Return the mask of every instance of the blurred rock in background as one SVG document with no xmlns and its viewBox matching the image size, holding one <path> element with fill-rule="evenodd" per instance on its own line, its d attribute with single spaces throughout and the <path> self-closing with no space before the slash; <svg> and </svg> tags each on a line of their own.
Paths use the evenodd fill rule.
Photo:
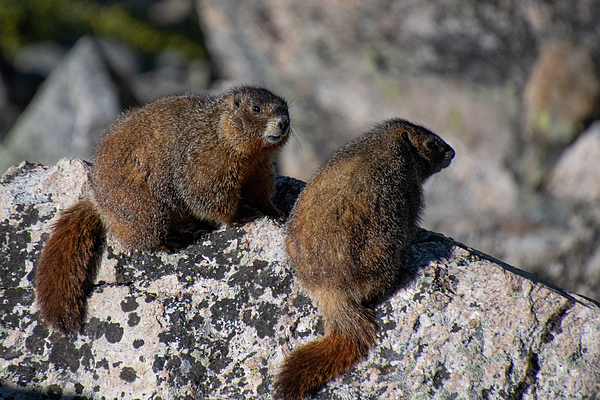
<svg viewBox="0 0 600 400">
<path fill-rule="evenodd" d="M 44 2 L 30 1 L 0 0 L 0 154 L 0 171 L 27 158 L 51 165 L 67 154 L 90 159 L 96 142 L 112 121 L 125 109 L 147 103 L 169 94 L 205 90 L 209 82 L 210 72 L 193 0 L 97 2 L 90 0 L 63 0 L 48 7 Z"/>
<path fill-rule="evenodd" d="M 53 71 L 41 86 L 40 90 L 19 118 L 4 140 L 0 155 L 3 163 L 14 164 L 26 159 L 34 159 L 49 165 L 66 153 L 77 154 L 90 161 L 93 151 L 93 146 L 108 126 L 118 115 L 121 109 L 118 92 L 94 39 L 82 38 L 73 48 L 68 55 Z M 2 164 L 2 168 L 7 168 L 7 164 Z"/>
<path fill-rule="evenodd" d="M 578 203 L 593 203 L 598 204 L 600 201 L 600 168 L 596 167 L 600 160 L 600 121 L 596 121 L 590 126 L 586 132 L 582 133 L 576 142 L 564 151 L 559 161 L 554 168 L 552 174 L 549 178 L 547 186 L 550 193 L 557 197 L 569 199 Z"/>
<path fill-rule="evenodd" d="M 496 2 L 381 0 L 369 2 L 305 1 L 161 0 L 98 4 L 84 0 L 70 0 L 93 16 L 77 24 L 54 17 L 71 29 L 85 25 L 96 38 L 84 37 L 63 56 L 65 47 L 74 44 L 73 33 L 53 48 L 46 39 L 20 47 L 5 44 L 5 31 L 0 31 L 0 43 L 4 59 L 0 59 L 0 136 L 9 132 L 0 145 L 0 170 L 24 159 L 52 164 L 65 155 L 89 159 L 98 136 L 122 109 L 144 104 L 164 95 L 186 91 L 217 90 L 238 83 L 264 85 L 288 99 L 295 135 L 278 160 L 279 173 L 307 180 L 331 152 L 385 118 L 400 117 L 433 129 L 455 148 L 457 155 L 451 167 L 427 184 L 427 209 L 422 226 L 447 235 L 570 290 L 598 299 L 600 286 L 600 196 L 597 189 L 600 165 L 597 161 L 598 125 L 589 125 L 599 118 L 600 0 L 573 3 L 560 1 Z M 17 80 L 33 73 L 42 76 L 55 66 L 15 125 L 9 130 L 24 105 L 14 100 Z M 191 43 L 206 46 L 207 54 L 200 52 Z M 0 11 L 0 30 L 7 27 Z"/>
</svg>

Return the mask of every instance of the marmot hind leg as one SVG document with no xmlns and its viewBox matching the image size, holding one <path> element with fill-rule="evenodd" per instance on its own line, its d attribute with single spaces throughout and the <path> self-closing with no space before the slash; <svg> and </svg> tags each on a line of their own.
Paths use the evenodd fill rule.
<svg viewBox="0 0 600 400">
<path fill-rule="evenodd" d="M 165 242 L 171 219 L 170 210 L 149 192 L 144 195 L 134 196 L 130 196 L 133 193 L 130 187 L 127 209 L 118 204 L 112 203 L 101 208 L 101 215 L 103 222 L 107 229 L 107 236 L 118 241 L 128 250 L 156 250 L 161 249 Z"/>
</svg>

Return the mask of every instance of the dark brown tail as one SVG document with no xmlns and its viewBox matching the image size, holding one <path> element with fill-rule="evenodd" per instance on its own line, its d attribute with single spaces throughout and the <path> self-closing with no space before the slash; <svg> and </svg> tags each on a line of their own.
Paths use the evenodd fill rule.
<svg viewBox="0 0 600 400">
<path fill-rule="evenodd" d="M 58 220 L 53 226 L 51 235 L 42 252 L 36 271 L 35 285 L 36 289 L 36 298 L 42 318 L 51 326 L 65 333 L 72 333 L 80 331 L 82 322 L 84 317 L 86 298 L 95 274 L 98 260 L 99 248 L 105 234 L 99 214 L 89 198 L 85 198 L 70 208 L 62 212 Z"/>
<path fill-rule="evenodd" d="M 287 400 L 299 400 L 305 395 L 320 388 L 332 379 L 346 372 L 367 355 L 375 340 L 375 328 L 372 310 L 358 305 L 349 313 L 339 314 L 332 318 L 327 318 L 327 331 L 325 337 L 298 348 L 289 355 L 284 362 L 275 384 L 276 390 L 275 397 Z"/>
</svg>

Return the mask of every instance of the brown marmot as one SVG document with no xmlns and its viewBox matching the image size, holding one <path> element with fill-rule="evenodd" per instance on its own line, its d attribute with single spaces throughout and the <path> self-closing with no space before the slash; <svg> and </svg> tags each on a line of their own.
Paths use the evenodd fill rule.
<svg viewBox="0 0 600 400">
<path fill-rule="evenodd" d="M 276 218 L 281 215 L 272 202 L 273 178 L 273 159 L 276 151 L 284 145 L 290 134 L 290 121 L 287 102 L 265 89 L 246 86 L 232 89 L 219 95 L 187 95 L 167 97 L 125 114 L 114 123 L 100 142 L 93 161 L 91 181 L 91 195 L 61 213 L 43 250 L 36 271 L 36 297 L 41 316 L 48 324 L 65 333 L 80 331 L 85 309 L 86 293 L 91 285 L 100 244 L 107 233 L 129 249 L 152 250 L 163 248 L 168 230 L 184 214 L 212 224 L 245 222 L 256 216 L 257 210 Z"/>
<path fill-rule="evenodd" d="M 451 147 L 429 130 L 400 119 L 394 119 L 382 123 L 363 136 L 337 151 L 305 188 L 297 200 L 287 224 L 286 248 L 302 285 L 325 318 L 326 336 L 294 350 L 285 360 L 276 381 L 276 397 L 287 399 L 300 399 L 307 393 L 316 390 L 335 377 L 347 371 L 367 355 L 375 340 L 374 312 L 367 304 L 395 287 L 402 272 L 401 267 L 405 251 L 414 239 L 423 205 L 422 184 L 428 177 L 449 165 L 455 154 Z"/>
</svg>

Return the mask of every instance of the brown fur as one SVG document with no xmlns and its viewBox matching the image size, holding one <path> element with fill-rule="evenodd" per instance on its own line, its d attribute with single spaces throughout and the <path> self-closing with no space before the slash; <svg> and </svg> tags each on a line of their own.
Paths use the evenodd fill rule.
<svg viewBox="0 0 600 400">
<path fill-rule="evenodd" d="M 398 283 L 404 251 L 414 240 L 422 207 L 422 184 L 431 175 L 448 166 L 455 152 L 438 136 L 423 128 L 402 120 L 390 120 L 376 127 L 370 132 L 336 152 L 302 192 L 293 209 L 287 227 L 286 247 L 302 285 L 325 318 L 326 337 L 296 349 L 286 358 L 276 382 L 276 396 L 289 400 L 300 399 L 306 394 L 319 388 L 335 377 L 347 371 L 367 355 L 375 340 L 375 328 L 373 310 L 368 307 L 369 302 L 386 293 Z"/>
<path fill-rule="evenodd" d="M 81 266 L 89 266 L 93 261 L 97 253 L 104 231 L 99 216 L 90 199 L 85 198 L 72 207 L 62 212 L 52 229 L 52 234 L 45 246 L 38 264 L 44 269 L 41 274 L 39 267 L 36 276 L 36 288 L 37 302 L 44 305 L 40 310 L 42 318 L 51 325 L 64 332 L 70 332 L 79 329 L 80 322 L 83 317 L 83 309 L 80 305 L 85 302 L 86 290 L 91 283 L 94 268 L 81 268 Z"/>
<path fill-rule="evenodd" d="M 168 97 L 127 113 L 113 124 L 97 148 L 92 171 L 92 195 L 61 214 L 42 253 L 36 272 L 36 293 L 42 317 L 52 326 L 66 333 L 74 332 L 80 329 L 85 307 L 85 294 L 82 286 L 87 280 L 91 282 L 90 271 L 94 251 L 106 232 L 129 249 L 154 250 L 164 245 L 168 230 L 186 214 L 213 224 L 246 222 L 256 216 L 258 211 L 277 218 L 281 215 L 272 202 L 273 175 L 272 166 L 274 154 L 288 139 L 290 122 L 286 102 L 265 89 L 241 86 L 217 96 L 191 95 Z"/>
</svg>

